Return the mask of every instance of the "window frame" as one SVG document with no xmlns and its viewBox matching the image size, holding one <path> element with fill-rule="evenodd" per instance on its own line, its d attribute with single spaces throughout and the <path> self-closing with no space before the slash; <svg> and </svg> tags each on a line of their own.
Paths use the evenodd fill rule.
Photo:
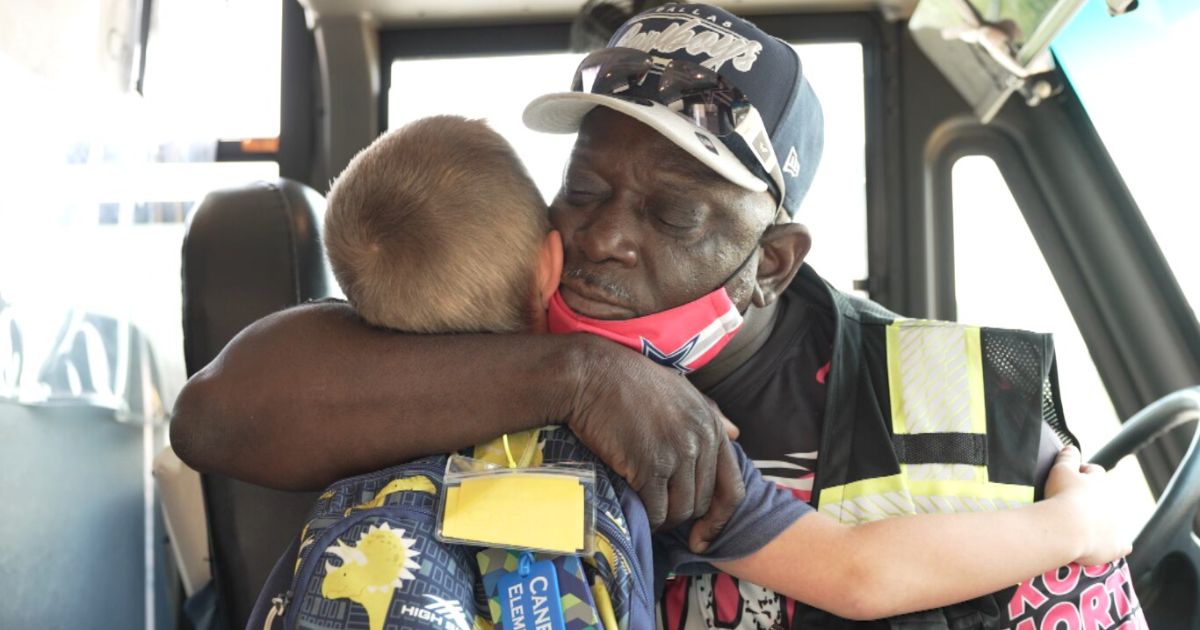
<svg viewBox="0 0 1200 630">
<path fill-rule="evenodd" d="M 867 278 L 856 281 L 854 288 L 886 303 L 886 287 L 880 279 L 887 262 L 887 248 L 891 240 L 886 232 L 887 218 L 891 205 L 889 201 L 901 187 L 896 169 L 889 167 L 883 149 L 891 143 L 880 141 L 894 125 L 885 124 L 885 116 L 896 114 L 889 104 L 894 98 L 894 90 L 885 85 L 888 64 L 885 52 L 894 48 L 893 37 L 895 26 L 887 23 L 879 12 L 866 12 L 750 14 L 743 16 L 773 35 L 793 43 L 857 42 L 862 46 L 864 110 L 867 248 Z M 536 24 L 482 25 L 426 28 L 397 27 L 380 29 L 378 33 L 379 57 L 379 78 L 378 129 L 388 129 L 388 102 L 391 85 L 391 65 L 394 60 L 419 58 L 568 52 L 570 21 Z"/>
<path fill-rule="evenodd" d="M 959 157 L 984 154 L 996 163 L 1058 285 L 1121 421 L 1165 394 L 1200 382 L 1200 328 L 1167 262 L 1065 75 L 1058 69 L 1049 78 L 1058 94 L 1032 109 L 1013 96 L 993 122 L 985 126 L 965 114 L 949 115 L 929 132 L 922 159 L 924 203 L 908 214 L 924 232 L 923 267 L 927 275 L 929 316 L 950 320 L 956 317 L 951 169 Z M 1183 428 L 1144 449 L 1138 457 L 1155 497 L 1159 496 L 1190 442 L 1191 428 Z"/>
<path fill-rule="evenodd" d="M 890 22 L 877 12 L 772 14 L 747 16 L 769 32 L 793 42 L 857 41 L 863 47 L 866 145 L 868 277 L 856 286 L 885 306 L 914 317 L 954 318 L 954 277 L 949 170 L 958 156 L 984 154 L 994 159 L 1019 205 L 1080 329 L 1119 415 L 1124 418 L 1165 394 L 1200 380 L 1200 328 L 1176 281 L 1065 76 L 1060 71 L 1047 78 L 1058 93 L 1035 108 L 1026 107 L 1016 94 L 987 128 L 975 122 L 969 108 L 914 43 L 903 22 Z M 537 24 L 381 29 L 378 34 L 380 67 L 379 128 L 386 130 L 391 61 L 403 58 L 566 52 L 569 22 Z M 1178 434 L 1145 451 L 1141 463 L 1157 496 L 1188 444 L 1187 435 Z M 1119 252 L 1118 275 L 1098 272 L 1111 267 L 1098 252 Z M 1084 214 L 1104 216 L 1103 226 L 1088 226 Z M 1160 347 L 1168 352 L 1169 365 L 1157 363 Z M 1148 325 L 1137 317 L 1148 310 L 1155 316 Z"/>
</svg>

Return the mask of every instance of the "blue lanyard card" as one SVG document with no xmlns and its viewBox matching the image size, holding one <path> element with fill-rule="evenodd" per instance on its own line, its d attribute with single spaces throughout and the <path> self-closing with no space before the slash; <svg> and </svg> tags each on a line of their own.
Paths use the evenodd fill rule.
<svg viewBox="0 0 1200 630">
<path fill-rule="evenodd" d="M 601 622 L 588 579 L 579 557 L 570 555 L 555 555 L 538 553 L 533 558 L 538 561 L 545 560 L 552 562 L 557 572 L 558 584 L 566 630 L 601 630 L 605 627 Z M 505 630 L 501 614 L 499 581 L 519 568 L 520 559 L 526 552 L 497 548 L 488 548 L 477 551 L 477 559 L 483 584 L 488 600 L 491 619 L 497 630 Z"/>
<path fill-rule="evenodd" d="M 531 553 L 525 551 L 520 558 L 517 570 L 504 575 L 498 581 L 501 616 L 501 622 L 506 630 L 566 630 L 556 568 L 551 560 L 534 561 Z"/>
</svg>

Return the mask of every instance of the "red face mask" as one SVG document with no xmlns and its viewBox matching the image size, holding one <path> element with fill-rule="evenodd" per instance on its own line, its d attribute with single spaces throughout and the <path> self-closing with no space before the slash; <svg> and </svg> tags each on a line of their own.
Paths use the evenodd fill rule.
<svg viewBox="0 0 1200 630">
<path fill-rule="evenodd" d="M 553 295 L 548 308 L 548 326 L 551 333 L 587 332 L 606 338 L 641 352 L 655 362 L 686 374 L 700 368 L 716 356 L 740 329 L 743 319 L 723 286 L 696 300 L 668 310 L 624 320 L 603 320 L 590 318 L 574 312 L 564 301 L 559 291 Z"/>
</svg>

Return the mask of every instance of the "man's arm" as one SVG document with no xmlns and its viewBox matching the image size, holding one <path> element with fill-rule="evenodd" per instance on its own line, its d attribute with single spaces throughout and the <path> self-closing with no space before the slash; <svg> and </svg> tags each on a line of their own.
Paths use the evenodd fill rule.
<svg viewBox="0 0 1200 630">
<path fill-rule="evenodd" d="M 177 399 L 170 435 L 178 456 L 193 467 L 280 489 L 317 489 L 343 477 L 423 456 L 467 447 L 501 434 L 564 421 L 595 453 L 640 492 L 653 523 L 675 523 L 706 512 L 715 486 L 719 500 L 705 520 L 715 531 L 741 499 L 741 477 L 734 462 L 717 458 L 727 441 L 719 413 L 686 380 L 627 349 L 589 335 L 407 335 L 368 327 L 347 304 L 321 303 L 296 307 L 264 318 L 238 334 L 212 363 L 192 377 Z"/>
<path fill-rule="evenodd" d="M 540 426 L 569 407 L 575 363 L 569 356 L 572 347 L 558 339 L 523 336 L 409 336 L 367 326 L 347 303 L 318 303 L 278 312 L 253 324 L 236 336 L 215 360 L 189 380 L 177 399 L 171 433 L 172 443 L 180 457 L 196 468 L 282 489 L 316 489 L 342 477 L 423 456 L 469 446 L 504 433 Z"/>
<path fill-rule="evenodd" d="M 742 559 L 713 563 L 721 570 L 838 615 L 855 620 L 874 619 L 956 603 L 996 591 L 1075 560 L 1089 565 L 1111 561 L 1129 552 L 1128 543 L 1117 533 L 1101 468 L 1081 465 L 1078 451 L 1072 448 L 1060 453 L 1047 488 L 1047 500 L 1014 510 L 981 513 L 931 514 L 893 518 L 852 527 L 844 526 L 817 512 L 802 517 L 762 549 Z"/>
</svg>

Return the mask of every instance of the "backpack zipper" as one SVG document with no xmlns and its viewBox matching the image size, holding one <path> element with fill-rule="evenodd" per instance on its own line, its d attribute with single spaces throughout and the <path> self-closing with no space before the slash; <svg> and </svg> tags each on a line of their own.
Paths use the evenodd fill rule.
<svg viewBox="0 0 1200 630">
<path fill-rule="evenodd" d="M 597 510 L 605 515 L 598 521 L 597 527 L 617 553 L 618 560 L 625 565 L 626 570 L 631 576 L 636 593 L 643 604 L 649 605 L 651 601 L 646 590 L 646 585 L 640 571 L 640 563 L 636 571 L 630 558 L 635 558 L 636 554 L 632 548 L 632 543 L 626 540 L 630 537 L 630 533 L 617 524 L 612 516 L 603 510 Z"/>
<path fill-rule="evenodd" d="M 430 477 L 435 484 L 440 485 L 445 471 L 446 461 L 444 456 L 433 456 L 410 462 L 342 479 L 332 484 L 325 489 L 326 493 L 340 493 L 348 486 L 353 486 L 364 481 L 401 475 L 406 476 L 426 475 Z M 434 461 L 438 463 L 430 463 Z"/>
<path fill-rule="evenodd" d="M 272 606 L 269 610 L 264 623 L 264 630 L 271 630 L 277 617 L 284 614 L 290 601 L 291 596 L 291 592 L 289 591 L 271 598 Z"/>
</svg>

